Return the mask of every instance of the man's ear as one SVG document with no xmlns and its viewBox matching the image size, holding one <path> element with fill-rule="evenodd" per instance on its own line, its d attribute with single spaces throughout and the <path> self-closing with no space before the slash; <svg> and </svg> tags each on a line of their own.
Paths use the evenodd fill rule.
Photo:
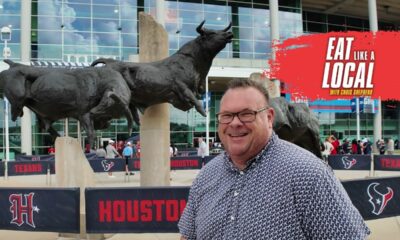
<svg viewBox="0 0 400 240">
<path fill-rule="evenodd" d="M 273 124 L 275 117 L 275 110 L 271 107 L 270 106 L 267 110 L 267 116 L 269 123 L 269 125 L 270 123 L 272 128 Z"/>
</svg>

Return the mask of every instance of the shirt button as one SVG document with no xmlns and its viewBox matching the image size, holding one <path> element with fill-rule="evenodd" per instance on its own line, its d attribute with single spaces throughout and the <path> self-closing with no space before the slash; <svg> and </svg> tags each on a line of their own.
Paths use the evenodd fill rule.
<svg viewBox="0 0 400 240">
<path fill-rule="evenodd" d="M 231 215 L 230 220 L 234 221 L 232 220 L 235 220 L 235 218 L 236 217 L 232 216 Z"/>
<path fill-rule="evenodd" d="M 234 192 L 234 196 L 236 196 L 240 194 L 238 193 L 240 192 L 236 191 Z"/>
<path fill-rule="evenodd" d="M 242 171 L 238 172 L 241 174 L 239 175 L 244 175 L 244 172 Z"/>
</svg>

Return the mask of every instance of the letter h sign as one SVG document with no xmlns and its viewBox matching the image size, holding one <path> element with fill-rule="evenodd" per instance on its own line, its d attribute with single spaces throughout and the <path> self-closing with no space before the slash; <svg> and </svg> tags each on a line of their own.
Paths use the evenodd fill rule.
<svg viewBox="0 0 400 240">
<path fill-rule="evenodd" d="M 9 200 L 11 204 L 10 211 L 12 214 L 12 219 L 10 223 L 20 226 L 24 223 L 28 224 L 29 225 L 35 229 L 35 225 L 33 219 L 33 211 L 37 211 L 36 208 L 38 208 L 33 206 L 33 199 L 34 193 L 30 193 L 28 194 L 12 194 L 9 196 Z M 23 217 L 25 216 L 25 222 L 23 218 Z M 24 200 L 25 204 L 23 202 Z"/>
</svg>

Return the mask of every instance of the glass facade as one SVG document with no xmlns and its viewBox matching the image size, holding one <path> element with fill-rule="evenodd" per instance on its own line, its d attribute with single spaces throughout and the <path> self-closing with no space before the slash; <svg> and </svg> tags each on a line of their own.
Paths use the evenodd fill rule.
<svg viewBox="0 0 400 240">
<path fill-rule="evenodd" d="M 156 0 L 32 0 L 31 19 L 31 59 L 41 61 L 90 62 L 100 57 L 106 57 L 126 61 L 138 54 L 138 14 L 143 11 L 155 16 Z M 231 22 L 234 35 L 233 42 L 217 55 L 218 59 L 246 59 L 267 60 L 271 53 L 270 21 L 268 0 L 165 0 L 165 28 L 168 33 L 170 54 L 174 53 L 184 44 L 198 35 L 195 29 L 201 21 L 206 20 L 205 27 L 212 29 L 223 29 Z M 279 27 L 281 40 L 297 36 L 310 32 L 321 32 L 355 30 L 359 31 L 368 30 L 368 20 L 309 12 L 303 12 L 301 8 L 301 0 L 279 0 Z M 194 144 L 194 138 L 205 135 L 205 119 L 194 110 L 183 112 L 171 107 L 171 141 L 182 147 L 188 147 Z M 21 4 L 23 0 L 1 0 L 0 5 L 0 24 L 12 27 L 12 38 L 9 44 L 12 52 L 11 59 L 20 61 Z M 352 127 L 354 116 L 344 113 L 335 113 L 335 124 L 325 123 L 320 118 L 322 136 L 337 129 L 343 129 L 343 135 L 352 135 Z M 110 138 L 123 140 L 129 137 L 125 119 L 113 120 L 109 128 L 103 131 L 97 131 L 98 138 Z M 45 153 L 52 141 L 47 133 L 42 133 L 39 129 L 35 116 L 32 116 L 33 148 L 34 153 L 39 154 Z M 217 112 L 222 92 L 212 92 L 210 111 L 210 137 L 217 141 L 215 114 Z M 15 122 L 10 121 L 10 150 L 16 154 L 20 154 L 20 119 Z M 370 135 L 373 116 L 367 114 L 361 118 L 365 123 L 365 136 Z M 70 119 L 69 124 L 69 136 L 77 137 L 77 121 Z M 0 121 L 0 152 L 4 150 L 4 117 Z M 62 135 L 64 131 L 64 121 L 57 121 L 54 126 Z M 392 118 L 389 129 L 398 132 L 398 120 Z M 390 29 L 391 24 L 380 23 L 380 27 Z M 0 48 L 3 49 L 4 43 L 0 41 Z M 4 110 L 2 107 L 0 115 L 4 116 Z M 133 133 L 139 133 L 136 126 Z M 382 109 L 386 120 L 386 110 Z M 385 121 L 384 134 L 387 128 Z M 85 141 L 85 133 L 81 141 Z"/>
<path fill-rule="evenodd" d="M 138 54 L 138 12 L 143 11 L 155 15 L 155 0 L 138 1 L 134 0 L 85 1 L 65 0 L 32 0 L 32 60 L 67 61 L 83 61 L 90 62 L 102 55 L 121 60 L 128 60 L 130 55 Z M 184 44 L 197 36 L 195 29 L 202 20 L 206 20 L 205 28 L 220 29 L 226 27 L 232 21 L 235 37 L 233 44 L 227 46 L 217 57 L 222 58 L 240 58 L 265 59 L 270 53 L 270 34 L 268 5 L 262 1 L 201 1 L 165 1 L 165 27 L 169 35 L 170 54 L 174 53 Z M 11 0 L 3 0 L 3 6 L 0 21 L 12 26 L 13 32 L 12 50 L 13 54 L 11 58 L 18 60 L 20 55 L 19 48 L 21 1 Z M 300 4 L 282 6 L 279 17 L 281 39 L 300 35 L 303 31 L 301 11 L 298 5 Z"/>
<path fill-rule="evenodd" d="M 137 1 L 132 0 L 128 1 L 65 1 L 42 0 L 38 1 L 32 1 L 32 37 L 32 59 L 38 59 L 42 60 L 91 62 L 101 56 L 105 56 L 121 60 L 127 60 L 129 56 L 138 52 L 137 43 Z"/>
<path fill-rule="evenodd" d="M 321 33 L 333 31 L 369 31 L 369 19 L 361 19 L 352 17 L 336 15 L 320 13 L 303 11 L 302 15 L 303 19 L 303 26 L 304 32 L 311 33 Z M 395 30 L 395 25 L 390 23 L 379 22 L 378 26 L 379 30 Z"/>
</svg>

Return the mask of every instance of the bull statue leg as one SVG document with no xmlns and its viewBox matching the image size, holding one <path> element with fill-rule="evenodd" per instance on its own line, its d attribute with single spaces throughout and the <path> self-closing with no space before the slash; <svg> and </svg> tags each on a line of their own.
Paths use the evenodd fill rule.
<svg viewBox="0 0 400 240">
<path fill-rule="evenodd" d="M 177 92 L 176 90 L 177 95 L 183 100 L 181 101 L 187 102 L 191 104 L 191 106 L 195 106 L 195 108 L 202 116 L 206 117 L 206 115 L 205 111 L 200 103 L 200 101 L 196 99 L 196 98 L 192 91 L 184 84 L 178 81 L 174 82 L 177 84 L 178 90 Z"/>
<path fill-rule="evenodd" d="M 90 113 L 86 113 L 83 115 L 78 119 L 83 126 L 87 134 L 88 138 L 89 145 L 93 148 L 96 136 L 96 134 L 94 128 L 93 120 Z"/>
<path fill-rule="evenodd" d="M 20 106 L 17 104 L 11 104 L 11 117 L 12 121 L 16 121 L 18 117 L 22 117 L 23 115 L 23 109 L 22 105 Z"/>
<path fill-rule="evenodd" d="M 103 116 L 107 114 L 110 110 L 114 108 L 118 109 L 122 109 L 123 112 L 126 118 L 127 118 L 129 133 L 130 134 L 132 130 L 133 121 L 133 117 L 131 111 L 128 106 L 129 106 L 129 104 L 124 102 L 114 91 L 105 91 L 101 100 L 99 104 L 95 107 L 90 110 L 91 115 L 94 119 L 99 116 Z"/>
<path fill-rule="evenodd" d="M 132 131 L 133 121 L 133 117 L 130 109 L 128 104 L 123 102 L 121 98 L 114 92 L 110 92 L 109 98 L 110 96 L 122 109 L 125 116 L 127 120 L 128 134 L 131 135 Z"/>
<path fill-rule="evenodd" d="M 11 113 L 11 117 L 12 121 L 16 121 L 18 117 L 22 117 L 23 115 L 23 108 L 25 105 L 25 103 L 26 99 L 24 95 L 22 95 L 18 92 L 13 92 L 11 93 L 5 94 L 7 97 L 11 107 L 10 109 Z"/>
<path fill-rule="evenodd" d="M 60 136 L 58 132 L 52 127 L 52 124 L 53 122 L 49 120 L 41 118 L 39 115 L 37 115 L 38 121 L 40 128 L 49 133 L 51 137 L 53 142 L 55 142 L 56 138 Z"/>
<path fill-rule="evenodd" d="M 131 103 L 129 106 L 130 112 L 132 113 L 133 119 L 138 126 L 140 126 L 140 120 L 137 107 L 135 105 Z"/>
</svg>

